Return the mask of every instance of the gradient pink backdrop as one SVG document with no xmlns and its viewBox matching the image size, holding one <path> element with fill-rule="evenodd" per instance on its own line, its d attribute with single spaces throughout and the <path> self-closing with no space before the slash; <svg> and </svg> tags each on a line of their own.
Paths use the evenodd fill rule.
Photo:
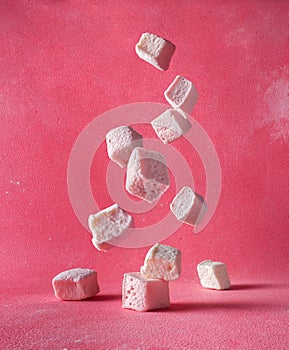
<svg viewBox="0 0 289 350">
<path fill-rule="evenodd" d="M 289 225 L 288 212 L 289 184 L 289 55 L 289 1 L 121 1 L 9 1 L 1 0 L 0 5 L 0 42 L 1 192 L 1 315 L 1 348 L 81 349 L 248 349 L 252 348 L 285 349 L 289 347 L 288 330 L 288 282 Z M 192 114 L 207 132 L 214 144 L 219 157 L 222 171 L 222 192 L 216 212 L 209 224 L 200 234 L 194 236 L 190 227 L 185 225 L 163 242 L 181 249 L 183 256 L 183 273 L 180 280 L 171 283 L 172 310 L 143 314 L 121 309 L 120 297 L 122 273 L 139 270 L 147 249 L 114 249 L 106 254 L 96 251 L 90 241 L 90 235 L 78 221 L 70 204 L 67 189 L 67 164 L 74 142 L 84 127 L 99 115 L 115 107 L 136 102 L 166 103 L 162 93 L 178 73 L 194 82 L 201 96 Z M 99 273 L 101 294 L 89 301 L 70 303 L 55 300 L 51 286 L 52 277 L 63 270 L 77 266 L 95 268 Z M 169 71 L 161 72 L 138 58 L 134 51 L 134 45 L 144 31 L 155 33 L 175 43 L 176 48 Z M 233 290 L 219 293 L 200 289 L 196 273 L 196 264 L 205 259 L 226 261 L 233 285 Z M 101 163 L 93 162 L 91 184 L 99 206 L 104 207 L 112 203 L 106 190 L 100 187 L 105 181 L 105 171 L 108 161 L 104 143 L 99 151 Z M 182 153 L 190 160 L 199 192 L 205 191 L 204 173 L 200 159 L 186 147 Z M 146 221 L 158 219 L 160 213 L 157 209 Z"/>
</svg>

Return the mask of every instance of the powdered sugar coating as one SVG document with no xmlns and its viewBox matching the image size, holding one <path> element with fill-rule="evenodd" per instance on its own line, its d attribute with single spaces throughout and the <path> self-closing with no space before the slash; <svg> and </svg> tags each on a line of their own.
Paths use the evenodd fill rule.
<svg viewBox="0 0 289 350">
<path fill-rule="evenodd" d="M 136 132 L 132 127 L 126 126 L 121 126 L 111 130 L 106 134 L 106 138 L 107 150 L 109 158 L 115 162 L 121 167 L 125 167 L 134 148 L 138 147 L 142 147 L 143 145 L 142 135 Z"/>
<path fill-rule="evenodd" d="M 145 276 L 151 278 L 159 278 L 167 281 L 172 280 L 179 278 L 181 271 L 181 251 L 173 247 L 157 243 L 148 251 L 148 252 L 145 258 L 144 264 L 141 268 L 141 273 Z"/>
<path fill-rule="evenodd" d="M 127 167 L 126 186 L 126 190 L 130 193 L 151 203 L 152 202 L 160 198 L 163 193 L 169 188 L 170 181 L 167 167 L 163 155 L 158 152 L 149 150 L 142 148 L 135 148 L 130 157 Z"/>
<path fill-rule="evenodd" d="M 139 272 L 125 273 L 124 275 L 122 287 L 122 307 L 139 311 L 145 311 L 169 307 L 170 306 L 169 293 L 169 286 L 168 282 L 158 279 L 154 279 L 148 278 L 144 276 Z"/>
<path fill-rule="evenodd" d="M 175 50 L 175 46 L 169 41 L 158 36 L 154 34 L 148 33 L 143 33 L 139 41 L 136 45 L 135 49 L 138 56 L 142 59 L 151 64 L 157 68 L 161 70 L 168 70 L 171 58 Z"/>
<path fill-rule="evenodd" d="M 110 240 L 119 236 L 124 233 L 127 228 L 132 224 L 132 217 L 118 206 L 119 205 L 115 204 L 107 208 L 98 212 L 99 213 L 89 215 L 88 222 L 89 227 L 93 237 L 92 242 L 95 247 L 100 250 L 108 250 L 108 245 Z"/>
<path fill-rule="evenodd" d="M 53 278 L 52 283 L 53 287 L 56 297 L 63 300 L 80 300 L 91 297 L 99 292 L 99 287 L 97 277 L 97 273 L 95 270 L 80 268 L 76 268 L 68 270 L 62 272 Z"/>
</svg>

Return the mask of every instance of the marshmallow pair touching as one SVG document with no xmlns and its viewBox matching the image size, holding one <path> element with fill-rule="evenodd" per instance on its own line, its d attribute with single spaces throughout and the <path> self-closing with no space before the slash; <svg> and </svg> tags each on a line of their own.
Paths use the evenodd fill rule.
<svg viewBox="0 0 289 350">
<path fill-rule="evenodd" d="M 188 119 L 188 115 L 192 113 L 194 107 L 198 99 L 198 93 L 192 82 L 180 75 L 177 75 L 176 77 L 164 93 L 165 98 L 172 108 L 165 111 L 151 122 L 151 124 L 158 137 L 166 144 L 175 141 L 190 130 L 192 126 Z"/>
<path fill-rule="evenodd" d="M 149 250 L 145 258 L 144 265 L 141 267 L 140 272 L 125 273 L 124 275 L 122 287 L 122 307 L 139 311 L 147 311 L 157 309 L 166 308 L 170 306 L 169 287 L 169 281 L 175 280 L 180 277 L 181 269 L 181 253 L 178 249 L 165 245 L 157 243 Z"/>
</svg>

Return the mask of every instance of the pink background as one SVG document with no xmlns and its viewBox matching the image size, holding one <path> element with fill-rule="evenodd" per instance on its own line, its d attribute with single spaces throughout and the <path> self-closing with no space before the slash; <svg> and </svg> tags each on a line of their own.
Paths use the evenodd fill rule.
<svg viewBox="0 0 289 350">
<path fill-rule="evenodd" d="M 289 299 L 288 257 L 289 243 L 288 197 L 289 94 L 289 1 L 124 1 L 120 2 L 82 1 L 31 1 L 1 0 L 0 5 L 0 57 L 1 177 L 0 183 L 1 207 L 1 348 L 6 349 L 235 349 L 285 349 L 289 347 L 288 331 Z M 67 165 L 74 142 L 85 126 L 104 112 L 121 105 L 145 101 L 165 103 L 163 92 L 178 73 L 194 82 L 201 96 L 192 114 L 207 132 L 214 144 L 219 157 L 222 171 L 222 192 L 215 215 L 203 231 L 196 235 L 185 225 L 163 242 L 181 249 L 183 256 L 183 273 L 180 279 L 171 283 L 171 308 L 165 311 L 139 313 L 121 308 L 121 281 L 124 272 L 137 271 L 142 264 L 147 248 L 137 249 L 116 248 L 105 254 L 95 250 L 90 241 L 90 235 L 77 219 L 70 204 L 67 188 Z M 89 267 L 98 270 L 101 293 L 90 300 L 79 302 L 60 302 L 53 295 L 51 280 L 57 273 L 72 267 Z M 169 70 L 161 72 L 138 58 L 133 48 L 144 31 L 155 33 L 172 41 L 177 46 Z M 205 259 L 221 260 L 227 264 L 233 286 L 231 291 L 218 292 L 202 289 L 197 279 L 196 264 Z M 113 203 L 103 187 L 108 160 L 103 143 L 97 153 L 101 160 L 92 164 L 91 182 L 96 201 L 103 208 Z M 188 147 L 182 153 L 190 160 L 198 191 L 205 192 L 204 174 L 200 160 Z M 145 220 L 153 223 L 166 212 L 158 206 Z M 182 148 L 181 140 L 174 147 Z"/>
</svg>

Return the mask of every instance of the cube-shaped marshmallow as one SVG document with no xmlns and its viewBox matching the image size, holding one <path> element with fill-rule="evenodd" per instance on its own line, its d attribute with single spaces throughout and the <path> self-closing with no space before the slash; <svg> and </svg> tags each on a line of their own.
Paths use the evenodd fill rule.
<svg viewBox="0 0 289 350">
<path fill-rule="evenodd" d="M 128 227 L 132 225 L 132 217 L 118 206 L 119 205 L 115 204 L 107 208 L 98 212 L 99 213 L 89 215 L 88 222 L 89 227 L 93 236 L 92 241 L 93 245 L 99 250 L 107 251 L 111 247 L 109 243 L 111 240 L 123 234 Z"/>
<path fill-rule="evenodd" d="M 170 205 L 170 209 L 177 219 L 178 220 L 186 223 L 190 225 L 195 226 L 199 224 L 206 214 L 207 208 L 203 197 L 196 193 L 188 186 L 184 186 L 178 193 L 175 197 Z"/>
<path fill-rule="evenodd" d="M 169 283 L 165 281 L 158 279 L 153 279 L 145 277 L 139 272 L 133 272 L 124 274 L 122 289 L 122 307 L 139 311 L 147 311 L 157 309 L 165 308 L 170 306 L 169 291 Z"/>
<path fill-rule="evenodd" d="M 93 270 L 89 269 L 79 268 L 69 270 L 65 271 L 59 274 L 53 278 L 52 283 L 55 294 L 57 298 L 64 300 L 80 300 L 88 298 L 93 296 L 99 292 L 99 287 L 97 277 L 97 272 Z"/>
<path fill-rule="evenodd" d="M 214 262 L 211 260 L 205 260 L 197 265 L 197 269 L 201 285 L 205 288 L 221 290 L 230 288 L 230 281 L 226 265 L 221 262 Z"/>
<path fill-rule="evenodd" d="M 109 158 L 115 162 L 121 167 L 125 167 L 134 148 L 143 146 L 143 139 L 141 135 L 135 131 L 132 127 L 126 126 L 121 126 L 111 130 L 106 134 L 106 138 L 107 150 Z"/>
<path fill-rule="evenodd" d="M 139 41 L 136 45 L 135 49 L 138 56 L 142 59 L 151 64 L 160 70 L 164 71 L 168 69 L 171 58 L 175 50 L 175 45 L 169 41 L 162 38 L 156 35 L 148 33 L 143 33 Z"/>
<path fill-rule="evenodd" d="M 132 153 L 127 166 L 126 189 L 129 193 L 145 200 L 150 203 L 159 199 L 164 192 L 169 188 L 170 181 L 167 167 L 165 161 L 165 159 L 161 153 L 141 148 L 135 148 Z"/>
<path fill-rule="evenodd" d="M 145 276 L 151 278 L 157 278 L 162 279 L 166 281 L 174 280 L 180 277 L 181 270 L 181 251 L 175 248 L 165 245 L 156 243 L 148 252 L 145 258 L 144 264 L 141 268 L 141 273 Z"/>
<path fill-rule="evenodd" d="M 168 109 L 158 117 L 151 122 L 153 128 L 158 136 L 165 144 L 173 141 L 177 139 L 184 134 L 189 131 L 191 127 L 191 123 L 180 113 L 175 109 Z"/>
<path fill-rule="evenodd" d="M 198 93 L 193 83 L 182 76 L 178 75 L 164 93 L 165 98 L 172 107 L 179 109 L 185 112 L 184 116 L 191 113 L 198 99 Z"/>
</svg>

